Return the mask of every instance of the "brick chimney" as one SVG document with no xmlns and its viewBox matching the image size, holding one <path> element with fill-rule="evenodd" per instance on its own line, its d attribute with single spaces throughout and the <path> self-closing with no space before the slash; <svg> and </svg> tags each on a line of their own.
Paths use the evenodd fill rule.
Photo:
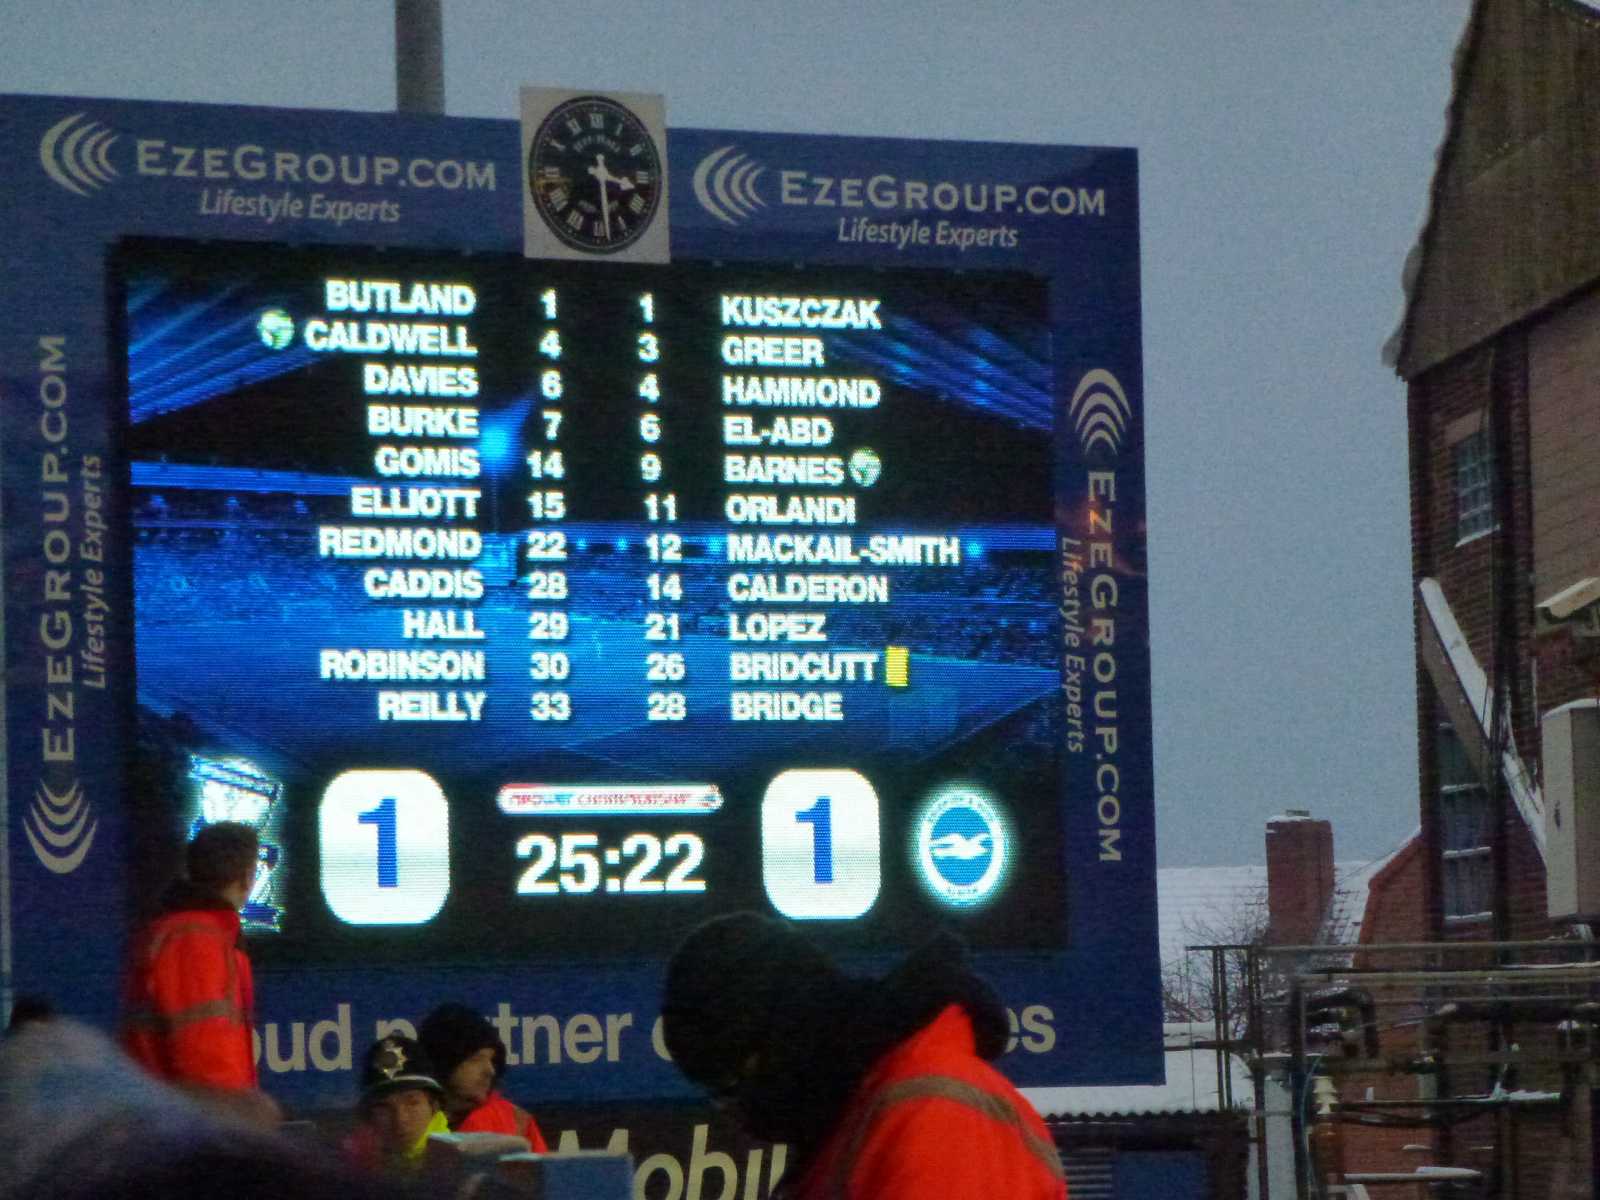
<svg viewBox="0 0 1600 1200">
<path fill-rule="evenodd" d="M 1291 810 L 1268 821 L 1265 834 L 1268 890 L 1268 942 L 1274 945 L 1313 943 L 1332 899 L 1334 887 L 1333 842 L 1331 823 L 1325 820 L 1313 819 L 1307 810 Z"/>
</svg>

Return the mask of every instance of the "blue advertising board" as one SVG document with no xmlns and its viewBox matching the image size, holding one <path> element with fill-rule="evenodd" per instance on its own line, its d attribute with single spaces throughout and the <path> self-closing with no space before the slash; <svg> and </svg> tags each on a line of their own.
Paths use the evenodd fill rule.
<svg viewBox="0 0 1600 1200">
<path fill-rule="evenodd" d="M 140 461 L 122 441 L 151 429 L 150 380 L 172 380 L 167 350 L 195 339 L 180 325 L 210 299 L 137 308 L 129 278 L 183 293 L 183 271 L 119 275 L 118 248 L 130 237 L 223 243 L 213 258 L 245 265 L 203 280 L 216 297 L 278 269 L 267 255 L 226 245 L 348 248 L 354 264 L 366 250 L 515 255 L 522 245 L 524 172 L 516 123 L 504 121 L 16 96 L 0 98 L 0 144 L 11 167 L 0 195 L 0 511 L 5 543 L 6 759 L 0 856 L 0 981 L 7 1006 L 17 994 L 43 993 L 65 1010 L 110 1026 L 141 856 L 174 831 L 142 828 L 131 799 L 139 727 L 132 695 L 135 534 L 175 524 L 149 514 L 157 492 L 209 495 L 205 472 L 180 472 L 156 450 Z M 1040 937 L 990 930 L 974 940 L 979 968 L 997 984 L 1014 1018 L 1015 1040 L 1002 1065 L 1021 1084 L 1150 1083 L 1161 1074 L 1145 543 L 1137 162 L 1132 150 L 671 129 L 667 143 L 671 259 L 755 273 L 780 263 L 824 270 L 913 269 L 884 279 L 924 315 L 947 301 L 914 280 L 917 268 L 964 275 L 1023 314 L 973 298 L 941 360 L 909 333 L 859 359 L 976 410 L 991 385 L 1034 396 L 1033 414 L 993 425 L 1043 428 L 1054 511 L 1054 536 L 974 525 L 960 552 L 991 557 L 972 569 L 970 594 L 923 601 L 970 611 L 1006 598 L 1000 563 L 1047 564 L 1051 611 L 1006 628 L 1017 646 L 949 648 L 938 669 L 956 679 L 962 661 L 1047 696 L 1058 775 L 1039 802 L 1058 869 L 1018 903 L 1047 907 Z M 677 929 L 654 946 L 613 957 L 358 952 L 291 963 L 268 952 L 259 969 L 259 1027 L 263 1086 L 299 1106 L 347 1104 L 353 1063 L 371 1038 L 444 998 L 469 1001 L 495 1022 L 508 1046 L 509 1090 L 576 1102 L 686 1095 L 655 1030 L 661 962 Z M 199 661 L 169 647 L 165 665 L 146 653 L 163 635 L 140 611 L 141 677 L 196 705 L 274 685 L 272 647 Z M 202 569 L 177 537 L 137 552 L 169 580 Z M 863 971 L 885 967 L 893 939 L 844 948 Z M 1033 320 L 1049 348 L 1030 358 L 1007 350 L 995 329 L 1026 340 Z M 1046 671 L 1023 672 L 1044 638 Z M 1004 272 L 1031 277 L 1007 292 Z"/>
</svg>

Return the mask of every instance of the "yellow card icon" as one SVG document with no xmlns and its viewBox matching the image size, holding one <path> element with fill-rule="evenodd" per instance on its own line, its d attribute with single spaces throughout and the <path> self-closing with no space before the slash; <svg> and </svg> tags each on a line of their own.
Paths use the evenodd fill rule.
<svg viewBox="0 0 1600 1200">
<path fill-rule="evenodd" d="M 905 688 L 909 686 L 909 647 L 890 645 L 885 647 L 885 681 L 888 687 Z"/>
</svg>

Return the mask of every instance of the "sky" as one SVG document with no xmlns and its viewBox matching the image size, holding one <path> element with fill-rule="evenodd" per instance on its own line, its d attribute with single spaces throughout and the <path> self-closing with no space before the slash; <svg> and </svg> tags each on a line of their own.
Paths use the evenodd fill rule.
<svg viewBox="0 0 1600 1200">
<path fill-rule="evenodd" d="M 1450 64 L 1470 0 L 1058 0 L 906 0 L 893 6 L 846 1 L 561 5 L 520 0 L 444 0 L 447 113 L 514 119 L 519 86 L 540 85 L 664 93 L 669 126 L 1137 147 L 1140 157 L 1152 683 L 1159 864 L 1169 867 L 1263 862 L 1265 821 L 1291 807 L 1331 819 L 1340 861 L 1369 860 L 1398 846 L 1418 824 L 1404 387 L 1378 357 L 1401 312 L 1400 267 L 1420 227 L 1450 91 Z M 0 91 L 363 110 L 395 106 L 391 0 L 50 0 L 0 0 Z"/>
</svg>

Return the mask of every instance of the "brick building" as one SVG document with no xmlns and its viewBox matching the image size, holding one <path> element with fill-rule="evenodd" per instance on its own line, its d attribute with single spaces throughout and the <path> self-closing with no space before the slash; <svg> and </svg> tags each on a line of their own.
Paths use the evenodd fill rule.
<svg viewBox="0 0 1600 1200">
<path fill-rule="evenodd" d="M 1582 0 L 1475 0 L 1456 55 L 1453 92 L 1420 238 L 1406 265 L 1407 307 L 1385 355 L 1408 386 L 1421 832 L 1410 876 L 1389 913 L 1372 909 L 1363 941 L 1529 942 L 1591 939 L 1600 911 L 1600 455 L 1600 4 Z M 1596 1195 L 1594 1010 L 1578 1007 L 1600 997 L 1581 969 L 1591 952 L 1564 955 L 1563 987 L 1492 994 L 1442 1015 L 1419 996 L 1418 1029 L 1444 1035 L 1460 1067 L 1431 1077 L 1432 1115 L 1455 1114 L 1409 1141 L 1435 1160 L 1482 1170 L 1485 1194 L 1542 1198 Z M 1513 967 L 1536 952 L 1505 950 L 1452 958 L 1456 970 Z M 1502 1103 L 1475 1119 L 1466 1106 L 1479 1095 Z M 1525 1112 L 1506 1108 L 1507 1095 L 1530 1097 Z"/>
<path fill-rule="evenodd" d="M 1334 863 L 1332 824 L 1297 811 L 1269 820 L 1266 830 L 1268 906 L 1264 976 L 1257 992 L 1283 998 L 1296 972 L 1372 968 L 1359 948 L 1382 943 L 1415 943 L 1423 939 L 1423 841 L 1420 831 L 1386 856 L 1368 864 Z M 1350 1068 L 1339 1072 L 1341 1094 L 1350 1102 L 1398 1102 L 1416 1098 L 1416 1079 L 1384 1070 L 1366 1071 L 1351 1060 L 1383 1057 L 1405 1062 L 1415 1054 L 1416 1038 L 1407 1013 L 1398 1013 L 1391 1002 L 1380 1011 L 1341 1003 L 1322 1016 L 1314 1015 L 1318 997 L 1345 987 L 1305 988 L 1312 1024 L 1328 1028 L 1342 1023 L 1352 1035 L 1348 1045 L 1331 1036 L 1305 1046 L 1303 1059 L 1325 1065 L 1331 1055 Z M 1370 1125 L 1367 1110 L 1351 1109 L 1351 1123 L 1342 1127 L 1348 1169 L 1369 1172 L 1409 1172 L 1433 1162 L 1432 1154 L 1418 1155 L 1418 1130 L 1399 1124 Z M 1293 1040 L 1287 1028 L 1294 1015 L 1285 1011 L 1283 1023 L 1273 1022 L 1262 1031 L 1266 1049 L 1282 1052 Z M 1274 1178 L 1286 1183 L 1272 1195 L 1291 1195 L 1297 1167 L 1290 1162 L 1274 1170 Z M 1359 1044 L 1367 1023 L 1382 1031 L 1370 1048 Z M 1297 953 L 1273 949 L 1293 946 L 1321 948 L 1319 953 Z"/>
</svg>

